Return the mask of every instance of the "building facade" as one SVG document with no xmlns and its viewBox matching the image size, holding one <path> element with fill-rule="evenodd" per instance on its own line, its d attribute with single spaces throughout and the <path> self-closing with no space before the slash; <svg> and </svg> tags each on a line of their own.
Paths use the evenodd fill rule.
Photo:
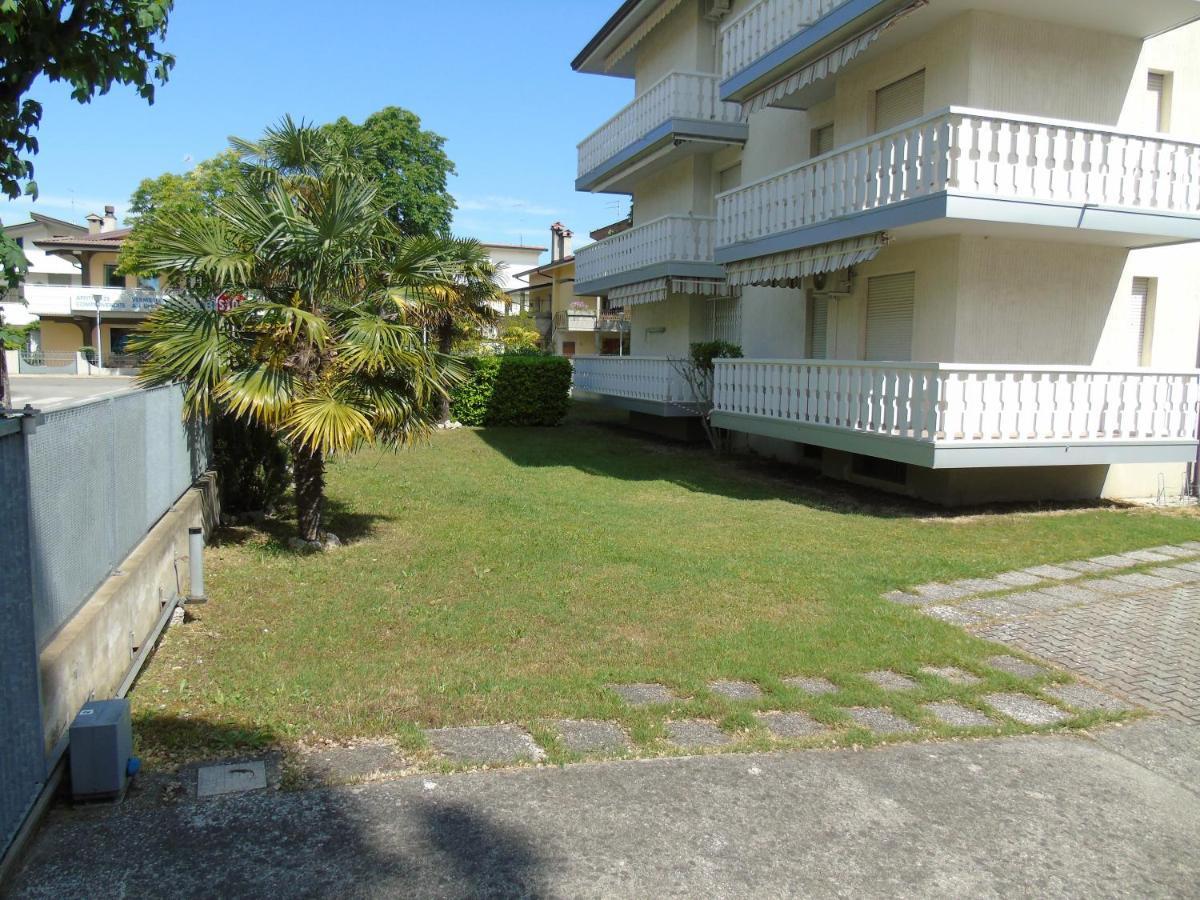
<svg viewBox="0 0 1200 900">
<path fill-rule="evenodd" d="M 580 145 L 578 189 L 631 194 L 633 227 L 579 252 L 576 290 L 620 301 L 631 311 L 631 359 L 593 363 L 584 375 L 591 392 L 640 412 L 673 389 L 671 361 L 699 339 L 738 343 L 745 358 L 717 363 L 713 418 L 759 451 L 817 466 L 827 473 L 949 503 L 1025 498 L 1138 497 L 1180 492 L 1195 462 L 1200 375 L 1200 103 L 1200 6 L 1192 0 L 1028 0 L 629 0 L 605 25 L 572 64 L 577 71 L 632 79 L 634 101 Z"/>
</svg>

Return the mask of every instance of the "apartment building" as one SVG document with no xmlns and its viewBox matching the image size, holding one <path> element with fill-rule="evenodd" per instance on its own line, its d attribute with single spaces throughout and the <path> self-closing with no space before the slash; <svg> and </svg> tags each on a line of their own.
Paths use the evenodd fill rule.
<svg viewBox="0 0 1200 900">
<path fill-rule="evenodd" d="M 631 79 L 635 99 L 580 144 L 578 189 L 632 195 L 632 227 L 578 253 L 576 291 L 622 302 L 631 318 L 631 358 L 577 361 L 577 385 L 637 416 L 691 414 L 670 361 L 696 340 L 722 338 L 741 345 L 745 359 L 718 362 L 713 418 L 758 451 L 819 467 L 828 474 L 950 503 L 1026 498 L 1139 497 L 1179 493 L 1196 461 L 1200 373 L 1200 103 L 1200 2 L 1184 0 L 628 0 L 572 63 L 578 72 Z"/>
</svg>

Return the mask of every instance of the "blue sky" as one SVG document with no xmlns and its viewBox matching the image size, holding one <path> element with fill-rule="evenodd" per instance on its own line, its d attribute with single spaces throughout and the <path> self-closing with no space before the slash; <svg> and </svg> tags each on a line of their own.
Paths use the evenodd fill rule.
<svg viewBox="0 0 1200 900">
<path fill-rule="evenodd" d="M 44 103 L 41 150 L 34 161 L 41 197 L 38 203 L 0 203 L 0 216 L 6 224 L 26 219 L 30 208 L 74 221 L 110 202 L 122 209 L 139 180 L 168 171 L 181 171 L 224 148 L 228 135 L 252 137 L 285 113 L 322 123 L 344 115 L 357 122 L 387 104 L 410 108 L 426 126 L 447 138 L 446 150 L 459 170 L 449 186 L 459 203 L 455 231 L 487 241 L 546 245 L 549 225 L 559 218 L 580 237 L 627 211 L 615 196 L 574 193 L 577 143 L 633 97 L 630 80 L 572 73 L 569 62 L 616 7 L 618 0 L 445 0 L 433 3 L 399 0 L 176 0 L 166 47 L 177 56 L 177 66 L 152 107 L 120 88 L 86 106 L 72 102 L 64 86 L 38 82 L 32 95 Z"/>
</svg>

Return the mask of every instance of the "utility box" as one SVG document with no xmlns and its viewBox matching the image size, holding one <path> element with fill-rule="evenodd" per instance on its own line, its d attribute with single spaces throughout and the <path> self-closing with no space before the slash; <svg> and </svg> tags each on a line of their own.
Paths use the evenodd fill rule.
<svg viewBox="0 0 1200 900">
<path fill-rule="evenodd" d="M 137 764 L 133 757 L 133 748 L 130 705 L 124 698 L 89 702 L 79 712 L 69 729 L 69 756 L 72 794 L 75 800 L 84 801 L 91 800 L 120 799 L 123 795 L 129 776 L 136 771 Z"/>
</svg>

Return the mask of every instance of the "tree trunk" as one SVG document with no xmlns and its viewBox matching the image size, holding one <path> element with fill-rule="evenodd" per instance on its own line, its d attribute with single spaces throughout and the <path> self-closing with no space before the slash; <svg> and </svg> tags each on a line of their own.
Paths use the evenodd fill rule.
<svg viewBox="0 0 1200 900">
<path fill-rule="evenodd" d="M 453 321 L 448 318 L 438 326 L 438 348 L 440 353 L 447 355 L 451 353 L 453 346 L 453 336 L 454 326 Z M 439 398 L 439 423 L 447 423 L 450 419 L 450 396 L 446 394 Z"/>
<path fill-rule="evenodd" d="M 11 393 L 6 351 L 2 343 L 0 343 L 0 415 L 11 411 Z M 0 314 L 0 324 L 3 324 L 3 318 Z"/>
<path fill-rule="evenodd" d="M 319 541 L 323 539 L 322 518 L 324 495 L 324 459 L 320 452 L 313 452 L 307 448 L 294 445 L 292 449 L 299 536 L 304 541 Z"/>
</svg>

